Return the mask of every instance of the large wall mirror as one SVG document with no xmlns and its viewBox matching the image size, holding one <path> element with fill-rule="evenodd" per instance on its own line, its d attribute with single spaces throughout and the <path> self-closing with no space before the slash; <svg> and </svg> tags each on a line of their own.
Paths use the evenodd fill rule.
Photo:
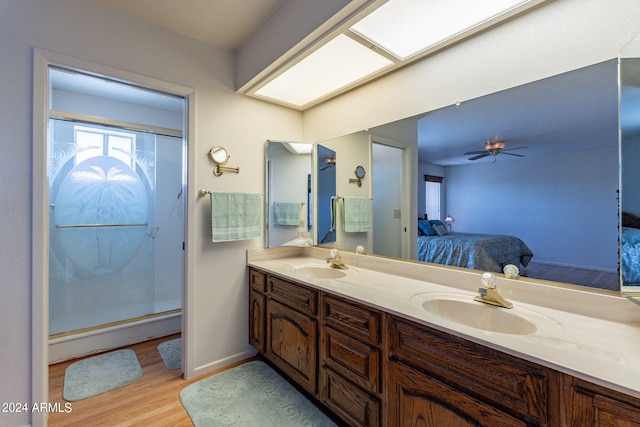
<svg viewBox="0 0 640 427">
<path fill-rule="evenodd" d="M 620 199 L 621 215 L 621 265 L 622 293 L 640 304 L 640 166 L 640 111 L 640 36 L 636 36 L 621 51 L 619 62 L 620 80 L 620 179 L 621 195 Z"/>
<path fill-rule="evenodd" d="M 529 248 L 533 256 L 527 265 L 520 264 L 521 274 L 529 277 L 618 291 L 620 287 L 618 268 L 618 92 L 617 59 L 608 61 L 433 111 L 369 130 L 369 142 L 377 135 L 418 149 L 418 169 L 413 177 L 418 187 L 418 211 L 412 214 L 410 226 L 417 229 L 419 219 L 427 210 L 425 176 L 440 178 L 437 213 L 429 215 L 431 220 L 441 220 L 448 235 L 474 234 L 515 236 Z M 445 260 L 454 262 L 460 258 L 455 245 Z M 370 239 L 385 232 L 374 227 Z M 342 158 L 343 145 L 334 147 L 338 157 Z M 413 247 L 410 258 L 417 258 L 418 251 Z"/>
<path fill-rule="evenodd" d="M 313 201 L 311 184 L 312 180 L 312 144 L 296 142 L 266 141 L 266 162 L 265 223 L 266 227 L 265 240 L 266 247 L 291 246 L 309 246 L 313 244 L 313 222 L 312 217 Z"/>
</svg>

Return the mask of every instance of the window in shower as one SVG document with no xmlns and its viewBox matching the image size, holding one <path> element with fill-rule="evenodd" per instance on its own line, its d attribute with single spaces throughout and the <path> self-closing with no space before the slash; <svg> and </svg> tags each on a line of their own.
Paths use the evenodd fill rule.
<svg viewBox="0 0 640 427">
<path fill-rule="evenodd" d="M 128 130 L 113 126 L 56 119 L 49 119 L 49 216 L 50 252 L 49 257 L 50 335 L 132 319 L 181 308 L 183 251 L 183 142 L 181 137 Z"/>
</svg>

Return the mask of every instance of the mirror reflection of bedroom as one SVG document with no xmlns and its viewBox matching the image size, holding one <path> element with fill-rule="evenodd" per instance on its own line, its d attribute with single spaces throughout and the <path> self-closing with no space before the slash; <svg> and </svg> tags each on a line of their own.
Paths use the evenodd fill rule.
<svg viewBox="0 0 640 427">
<path fill-rule="evenodd" d="M 500 273 L 506 264 L 518 265 L 521 276 L 619 291 L 618 260 L 618 149 L 617 60 L 612 60 L 440 109 L 393 125 L 374 128 L 369 132 L 401 140 L 403 127 L 417 126 L 419 154 L 418 221 L 417 260 Z M 423 220 L 426 213 L 430 221 Z"/>
</svg>

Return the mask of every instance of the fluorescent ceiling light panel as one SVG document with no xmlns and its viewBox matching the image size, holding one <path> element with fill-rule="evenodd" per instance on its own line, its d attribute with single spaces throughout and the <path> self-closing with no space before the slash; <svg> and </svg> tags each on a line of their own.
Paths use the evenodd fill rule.
<svg viewBox="0 0 640 427">
<path fill-rule="evenodd" d="M 311 154 L 313 146 L 313 145 L 309 143 L 287 142 L 283 144 L 287 150 L 293 154 Z"/>
<path fill-rule="evenodd" d="M 354 32 L 399 58 L 404 60 L 431 47 L 487 21 L 515 7 L 529 2 L 529 0 L 390 0 L 350 28 Z"/>
<path fill-rule="evenodd" d="M 256 95 L 277 100 L 300 107 L 312 102 L 340 89 L 344 88 L 393 64 L 390 60 L 357 42 L 345 35 L 341 34 L 256 91 Z"/>
</svg>

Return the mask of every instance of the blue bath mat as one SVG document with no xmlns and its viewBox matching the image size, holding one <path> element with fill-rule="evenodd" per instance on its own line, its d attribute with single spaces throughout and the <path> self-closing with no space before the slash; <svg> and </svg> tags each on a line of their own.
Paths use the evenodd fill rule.
<svg viewBox="0 0 640 427">
<path fill-rule="evenodd" d="M 176 339 L 164 342 L 158 345 L 158 351 L 164 363 L 166 368 L 172 370 L 181 368 L 181 357 L 182 353 L 181 342 L 181 337 Z"/>
<path fill-rule="evenodd" d="M 68 366 L 65 372 L 63 391 L 63 398 L 68 401 L 77 401 L 125 386 L 141 378 L 142 370 L 134 350 L 118 350 L 104 354 L 81 360 Z"/>
<path fill-rule="evenodd" d="M 182 403 L 196 427 L 233 426 L 288 427 L 298 426 L 335 427 L 336 424 L 284 379 L 262 361 L 253 361 L 201 380 L 186 387 L 180 394 Z"/>
</svg>

